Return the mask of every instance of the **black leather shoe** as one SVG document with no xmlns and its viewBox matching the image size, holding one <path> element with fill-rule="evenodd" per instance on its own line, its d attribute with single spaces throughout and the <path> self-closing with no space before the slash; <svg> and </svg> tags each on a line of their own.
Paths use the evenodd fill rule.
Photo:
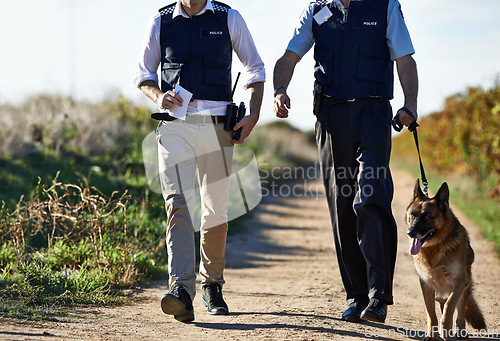
<svg viewBox="0 0 500 341">
<path fill-rule="evenodd" d="M 349 305 L 342 315 L 342 320 L 344 321 L 358 323 L 362 321 L 360 317 L 360 316 L 362 312 L 365 308 L 366 306 L 356 301 L 355 301 L 350 304 Z"/>
<path fill-rule="evenodd" d="M 362 320 L 374 322 L 384 323 L 387 315 L 387 304 L 383 301 L 373 298 L 371 298 L 369 303 L 367 307 L 363 311 L 360 316 Z"/>
<path fill-rule="evenodd" d="M 161 308 L 164 313 L 169 315 L 173 315 L 176 320 L 186 323 L 194 320 L 194 311 L 191 298 L 185 289 L 181 286 L 176 286 L 163 296 L 161 300 Z"/>
<path fill-rule="evenodd" d="M 212 283 L 204 286 L 202 296 L 202 302 L 207 308 L 207 313 L 213 315 L 228 315 L 229 313 L 228 307 L 223 299 L 222 294 L 222 288 L 220 284 Z"/>
</svg>

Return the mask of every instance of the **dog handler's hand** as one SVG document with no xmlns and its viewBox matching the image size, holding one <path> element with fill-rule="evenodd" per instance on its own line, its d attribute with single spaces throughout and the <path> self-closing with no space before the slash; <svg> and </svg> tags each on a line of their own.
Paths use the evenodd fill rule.
<svg viewBox="0 0 500 341">
<path fill-rule="evenodd" d="M 410 108 L 411 112 L 416 116 L 414 117 L 412 116 L 403 110 L 399 109 L 401 110 L 398 110 L 397 114 L 399 114 L 399 118 L 402 124 L 407 127 L 414 121 L 417 120 L 418 116 L 416 110 L 411 110 Z"/>
<path fill-rule="evenodd" d="M 285 93 L 278 93 L 274 98 L 273 109 L 275 113 L 278 118 L 287 118 L 288 116 L 289 110 L 291 107 L 291 102 L 289 96 Z"/>
<path fill-rule="evenodd" d="M 161 95 L 162 96 L 158 97 L 157 104 L 158 105 L 160 109 L 165 109 L 169 110 L 170 109 L 175 105 L 182 106 L 183 104 L 183 100 L 181 96 L 173 91 L 169 90 Z"/>
</svg>

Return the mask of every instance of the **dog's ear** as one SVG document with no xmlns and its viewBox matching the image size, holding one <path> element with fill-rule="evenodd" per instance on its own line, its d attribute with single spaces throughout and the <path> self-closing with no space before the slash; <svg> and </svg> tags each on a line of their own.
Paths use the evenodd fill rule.
<svg viewBox="0 0 500 341">
<path fill-rule="evenodd" d="M 415 200 L 416 199 L 423 196 L 425 197 L 425 196 L 421 189 L 420 184 L 420 180 L 417 178 L 414 189 L 413 199 Z"/>
<path fill-rule="evenodd" d="M 449 190 L 448 186 L 446 182 L 443 182 L 436 195 L 435 198 L 438 204 L 438 206 L 441 211 L 445 211 L 448 209 L 449 205 Z"/>
</svg>

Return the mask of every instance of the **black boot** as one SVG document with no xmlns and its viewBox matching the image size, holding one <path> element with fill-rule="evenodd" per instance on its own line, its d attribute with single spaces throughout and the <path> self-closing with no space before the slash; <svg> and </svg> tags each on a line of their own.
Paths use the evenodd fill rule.
<svg viewBox="0 0 500 341">
<path fill-rule="evenodd" d="M 361 319 L 373 322 L 384 323 L 387 315 L 387 304 L 383 301 L 373 298 L 371 298 L 369 303 L 365 310 L 361 313 Z"/>
<path fill-rule="evenodd" d="M 207 308 L 207 313 L 213 315 L 228 315 L 229 313 L 228 307 L 224 300 L 222 296 L 222 289 L 220 284 L 215 283 L 211 283 L 204 286 L 202 296 L 202 302 Z"/>
<path fill-rule="evenodd" d="M 362 312 L 366 307 L 366 305 L 356 301 L 353 301 L 344 312 L 342 315 L 342 320 L 344 321 L 357 323 L 362 321 L 360 317 L 360 316 Z"/>
<path fill-rule="evenodd" d="M 161 300 L 161 308 L 164 313 L 169 315 L 173 315 L 175 319 L 181 322 L 190 322 L 194 320 L 194 311 L 191 298 L 187 291 L 181 286 L 176 286 L 163 296 Z"/>
</svg>

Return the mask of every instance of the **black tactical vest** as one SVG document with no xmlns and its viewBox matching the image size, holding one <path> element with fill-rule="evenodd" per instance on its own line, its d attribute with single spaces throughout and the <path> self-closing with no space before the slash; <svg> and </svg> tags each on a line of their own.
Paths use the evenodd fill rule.
<svg viewBox="0 0 500 341">
<path fill-rule="evenodd" d="M 323 86 L 325 94 L 332 97 L 348 99 L 372 96 L 393 97 L 393 64 L 391 60 L 386 38 L 388 0 L 374 0 L 350 1 L 349 8 L 345 16 L 339 4 L 322 0 L 318 0 L 315 5 L 314 15 L 327 6 L 333 15 L 320 25 L 313 19 L 313 32 L 315 41 L 314 58 L 316 62 L 315 67 L 315 77 Z"/>
<path fill-rule="evenodd" d="M 231 80 L 232 46 L 228 28 L 228 11 L 231 7 L 213 0 L 214 12 L 208 11 L 201 15 L 188 18 L 181 16 L 172 19 L 175 3 L 160 9 L 161 17 L 160 43 L 161 49 L 161 91 L 167 91 L 173 89 L 178 83 L 189 91 L 193 93 L 193 99 L 223 101 L 229 101 L 231 97 Z"/>
</svg>

